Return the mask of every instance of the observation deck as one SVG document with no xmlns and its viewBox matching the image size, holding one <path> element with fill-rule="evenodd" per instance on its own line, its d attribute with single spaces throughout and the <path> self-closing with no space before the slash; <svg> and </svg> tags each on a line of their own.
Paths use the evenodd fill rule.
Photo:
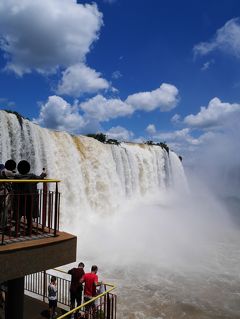
<svg viewBox="0 0 240 319">
<path fill-rule="evenodd" d="M 23 319 L 24 307 L 24 276 L 43 271 L 76 261 L 76 252 L 77 238 L 73 235 L 59 230 L 60 210 L 60 193 L 58 187 L 60 180 L 45 179 L 38 180 L 0 179 L 0 266 L 0 283 L 7 282 L 7 290 L 5 306 L 5 319 Z"/>
</svg>

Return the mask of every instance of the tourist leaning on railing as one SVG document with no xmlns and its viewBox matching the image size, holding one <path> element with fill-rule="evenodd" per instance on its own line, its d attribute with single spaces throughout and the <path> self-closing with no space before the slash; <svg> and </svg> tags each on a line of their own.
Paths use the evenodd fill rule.
<svg viewBox="0 0 240 319">
<path fill-rule="evenodd" d="M 98 272 L 98 267 L 95 265 L 94 264 L 91 268 L 91 272 L 84 275 L 81 280 L 81 283 L 85 283 L 84 290 L 84 302 L 86 302 L 90 300 L 97 295 L 96 287 L 99 285 L 98 281 L 97 270 Z M 85 309 L 87 312 L 91 310 L 90 309 L 94 308 L 95 306 L 94 302 L 86 306 L 86 309 Z"/>
<path fill-rule="evenodd" d="M 8 218 L 8 212 L 11 212 L 12 206 L 12 202 L 11 195 L 12 187 L 11 183 L 1 183 L 0 186 L 0 227 L 2 230 L 6 227 Z M 15 170 L 16 168 L 16 163 L 14 160 L 10 159 L 5 162 L 5 164 L 0 164 L 0 179 L 9 179 L 13 178 L 16 174 Z"/>
<path fill-rule="evenodd" d="M 15 169 L 16 171 L 16 162 L 14 160 L 10 159 L 6 161 L 4 166 L 2 170 L 1 171 L 1 178 L 7 179 L 9 178 L 13 178 L 15 176 L 16 172 Z M 2 163 L 1 165 L 3 165 Z"/>
<path fill-rule="evenodd" d="M 85 266 L 83 262 L 81 262 L 77 265 L 79 266 L 76 268 L 75 267 L 69 270 L 68 273 L 69 274 L 71 275 L 70 294 L 70 300 L 71 306 L 70 304 L 70 309 L 74 309 L 75 307 L 75 301 L 77 302 L 77 306 L 81 305 L 82 301 L 82 293 L 83 287 L 81 282 L 80 281 L 84 274 L 85 274 L 84 270 L 84 266 Z"/>
<path fill-rule="evenodd" d="M 38 196 L 37 183 L 33 181 L 33 183 L 18 183 L 14 184 L 14 193 L 18 196 L 15 198 L 14 209 L 14 218 L 18 226 L 17 228 L 20 232 L 20 221 L 22 216 L 26 217 L 27 221 L 27 230 L 26 234 L 31 236 L 32 228 L 32 218 L 36 218 L 39 217 L 39 208 L 38 204 L 39 200 Z M 19 174 L 16 174 L 14 178 L 21 180 L 27 180 L 42 179 L 46 177 L 46 173 L 42 172 L 40 176 L 38 176 L 32 173 L 29 173 L 31 167 L 28 161 L 23 160 L 18 163 L 17 168 Z"/>
</svg>

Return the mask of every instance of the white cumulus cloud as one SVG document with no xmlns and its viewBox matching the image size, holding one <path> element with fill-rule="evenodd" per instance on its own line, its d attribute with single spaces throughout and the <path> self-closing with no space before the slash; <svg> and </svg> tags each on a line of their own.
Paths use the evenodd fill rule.
<svg viewBox="0 0 240 319">
<path fill-rule="evenodd" d="M 78 97 L 85 93 L 93 93 L 104 89 L 108 89 L 110 85 L 106 80 L 101 77 L 101 73 L 97 72 L 94 70 L 81 63 L 70 66 L 63 73 L 62 79 L 57 88 L 57 93 L 61 95 L 64 94 L 72 96 Z"/>
<path fill-rule="evenodd" d="M 98 39 L 100 27 L 103 23 L 102 18 L 102 14 L 98 9 L 96 4 L 79 4 L 72 0 L 50 0 L 46 1 L 40 0 L 1 0 L 0 5 L 0 48 L 5 54 L 7 60 L 6 69 L 12 70 L 19 75 L 35 70 L 42 73 L 49 73 L 53 72 L 60 66 L 64 68 L 80 62 L 84 62 L 86 54 L 90 51 L 91 46 L 94 41 Z"/>
<path fill-rule="evenodd" d="M 154 136 L 155 139 L 158 139 L 162 141 L 180 140 L 189 140 L 190 137 L 189 132 L 190 134 L 190 130 L 189 128 L 185 128 L 181 130 L 172 131 L 168 132 L 159 132 L 156 134 Z"/>
<path fill-rule="evenodd" d="M 175 114 L 171 119 L 171 122 L 174 123 L 179 123 L 181 119 L 181 116 L 179 114 Z"/>
<path fill-rule="evenodd" d="M 202 42 L 196 45 L 195 45 L 193 50 L 195 55 L 206 55 L 211 52 L 215 50 L 219 50 L 227 53 L 233 55 L 238 58 L 240 57 L 240 20 L 239 18 L 235 18 L 226 22 L 226 24 L 221 28 L 217 30 L 216 34 L 213 39 L 207 42 Z"/>
<path fill-rule="evenodd" d="M 185 117 L 183 122 L 188 125 L 192 127 L 199 128 L 212 128 L 221 126 L 226 124 L 225 123 L 235 114 L 240 112 L 240 104 L 234 103 L 233 104 L 227 103 L 223 103 L 219 98 L 215 97 L 209 103 L 207 107 L 202 106 L 200 109 L 199 113 L 195 115 L 191 114 Z"/>
<path fill-rule="evenodd" d="M 149 124 L 146 128 L 146 132 L 149 134 L 153 134 L 156 133 L 156 128 L 154 124 Z"/>
<path fill-rule="evenodd" d="M 78 111 L 78 104 L 71 105 L 65 101 L 65 100 L 58 96 L 50 96 L 45 104 L 41 104 L 41 110 L 39 116 L 39 118 L 35 120 L 35 122 L 45 127 L 55 129 L 61 130 L 65 130 L 74 133 L 79 132 L 81 128 L 85 126 L 85 121 Z"/>
<path fill-rule="evenodd" d="M 113 127 L 106 132 L 107 136 L 112 139 L 116 139 L 120 141 L 128 141 L 132 139 L 134 135 L 134 133 L 133 132 L 126 129 L 126 128 L 119 126 L 115 126 L 117 127 Z"/>
<path fill-rule="evenodd" d="M 153 140 L 157 142 L 161 141 L 161 142 L 165 141 L 168 145 L 169 147 L 175 151 L 179 152 L 182 154 L 189 154 L 189 152 L 193 152 L 199 147 L 203 144 L 208 142 L 216 135 L 212 132 L 205 132 L 199 135 L 199 134 L 195 137 L 193 132 L 194 131 L 189 128 L 184 128 L 180 130 L 179 130 L 163 132 L 157 132 L 152 136 Z"/>
<path fill-rule="evenodd" d="M 162 111 L 168 111 L 174 108 L 177 104 L 179 99 L 178 96 L 178 89 L 173 85 L 165 83 L 163 83 L 158 89 L 148 92 L 141 92 L 130 95 L 127 97 L 126 102 L 132 105 L 135 109 L 139 109 L 147 111 L 151 111 L 158 108 Z"/>
<path fill-rule="evenodd" d="M 120 99 L 108 99 L 102 96 L 102 95 L 98 95 L 80 104 L 80 108 L 84 111 L 86 115 L 92 118 L 98 119 L 100 121 L 107 121 L 111 119 L 132 114 L 134 110 L 133 110 L 132 106 L 124 102 Z"/>
<path fill-rule="evenodd" d="M 41 111 L 39 117 L 36 121 L 43 126 L 51 128 L 67 130 L 73 132 L 82 132 L 89 128 L 93 130 L 100 127 L 100 123 L 105 122 L 120 117 L 131 116 L 136 110 L 149 111 L 153 111 L 152 107 L 146 108 L 145 104 L 137 107 L 133 102 L 133 104 L 129 103 L 131 99 L 134 95 L 131 95 L 124 101 L 119 98 L 107 98 L 99 94 L 80 103 L 77 100 L 74 105 L 71 105 L 62 98 L 58 96 L 51 96 L 46 103 L 41 105 Z M 167 90 L 172 91 L 172 97 L 170 97 L 170 93 L 165 93 L 165 84 L 161 84 L 160 88 L 163 92 L 164 97 L 162 97 L 160 110 L 164 109 L 165 112 L 164 103 L 169 107 L 169 100 L 173 101 L 176 98 L 175 93 L 179 91 L 174 86 L 167 84 Z M 89 73 L 92 77 L 96 76 L 96 80 L 101 78 L 97 78 L 98 74 L 91 70 L 86 70 L 86 66 L 81 66 L 84 72 Z M 68 125 L 67 120 L 71 121 Z M 85 85 L 85 91 L 88 89 Z M 155 91 L 144 93 L 151 93 Z"/>
<path fill-rule="evenodd" d="M 151 111 L 159 107 L 161 111 L 166 111 L 171 109 L 176 106 L 178 99 L 178 90 L 175 86 L 168 84 L 163 83 L 160 88 L 150 92 L 142 92 L 131 95 L 129 95 L 125 101 L 117 98 L 112 98 L 108 99 L 100 95 L 95 96 L 87 101 L 80 104 L 80 108 L 87 114 L 92 118 L 96 118 L 100 121 L 106 121 L 113 118 L 130 115 L 134 113 L 136 110 Z"/>
</svg>

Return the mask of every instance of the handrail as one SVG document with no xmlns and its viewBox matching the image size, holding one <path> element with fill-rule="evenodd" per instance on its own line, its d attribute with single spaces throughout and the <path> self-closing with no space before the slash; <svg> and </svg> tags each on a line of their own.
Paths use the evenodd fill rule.
<svg viewBox="0 0 240 319">
<path fill-rule="evenodd" d="M 47 283 L 52 275 L 56 276 L 59 283 L 58 296 L 58 303 L 62 305 L 65 310 L 65 306 L 69 307 L 69 298 L 70 278 L 65 278 L 57 273 L 59 272 L 69 277 L 72 276 L 65 271 L 60 269 L 55 268 L 47 271 L 49 272 L 44 271 L 26 276 L 25 285 L 25 290 L 31 293 L 39 295 L 43 297 L 43 302 L 48 297 L 47 290 Z M 102 310 L 105 314 L 104 318 L 109 319 L 116 319 L 116 312 L 117 296 L 111 293 L 116 287 L 115 285 L 107 283 L 103 283 L 103 284 L 107 290 L 88 301 L 70 310 L 64 314 L 60 315 L 56 319 L 63 319 L 67 317 L 75 312 L 78 313 L 78 311 L 86 312 L 87 307 L 85 307 L 98 300 L 98 304 L 95 309 L 97 312 Z M 90 312 L 88 318 L 91 319 L 95 318 L 95 314 Z M 69 283 L 66 286 L 65 282 Z"/>
<path fill-rule="evenodd" d="M 111 292 L 112 290 L 116 289 L 116 286 L 112 284 L 104 283 L 103 284 L 112 287 L 110 288 L 104 292 L 100 294 L 95 297 L 91 298 L 92 299 L 80 305 L 75 308 L 64 314 L 59 317 L 57 317 L 57 319 L 61 319 L 65 318 L 79 310 L 84 307 L 90 304 L 96 300 L 97 300 Z M 54 271 L 58 271 L 64 273 L 64 274 L 68 274 L 67 272 L 59 269 L 57 269 L 55 267 Z"/>
<path fill-rule="evenodd" d="M 111 288 L 107 290 L 103 293 L 95 297 L 94 297 L 90 300 L 73 309 L 57 318 L 57 319 L 61 319 L 65 318 L 79 310 L 84 307 L 90 304 L 96 300 L 104 296 L 105 295 L 106 295 L 116 288 L 116 286 L 112 285 L 111 285 L 112 287 Z"/>
<path fill-rule="evenodd" d="M 50 183 L 56 183 L 61 182 L 61 180 L 51 179 L 0 179 L 0 183 L 9 183 L 7 182 L 16 183 L 31 183 L 35 182 Z"/>
<path fill-rule="evenodd" d="M 1 245 L 8 243 L 12 243 L 12 240 L 16 241 L 21 240 L 29 240 L 33 235 L 40 238 L 44 235 L 56 237 L 59 229 L 60 207 L 60 193 L 58 188 L 60 180 L 56 179 L 0 179 L 0 185 L 3 188 L 0 195 L 0 223 Z M 35 185 L 40 182 L 40 187 L 25 190 L 25 188 L 21 189 L 21 185 Z M 13 190 L 7 188 L 8 185 L 12 185 Z M 20 186 L 15 189 L 18 184 Z"/>
</svg>

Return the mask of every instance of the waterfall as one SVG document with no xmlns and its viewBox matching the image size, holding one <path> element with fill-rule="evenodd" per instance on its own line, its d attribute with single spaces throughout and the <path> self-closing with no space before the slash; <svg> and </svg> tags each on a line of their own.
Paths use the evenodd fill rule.
<svg viewBox="0 0 240 319">
<path fill-rule="evenodd" d="M 45 167 L 50 178 L 56 178 L 62 181 L 60 188 L 62 204 L 61 216 L 65 226 L 71 216 L 76 216 L 76 211 L 79 216 L 89 211 L 94 211 L 106 214 L 113 212 L 126 200 L 161 190 L 165 190 L 169 187 L 186 188 L 186 182 L 182 165 L 177 155 L 172 150 L 168 153 L 159 146 L 152 146 L 144 144 L 124 143 L 117 145 L 104 144 L 92 138 L 84 136 L 74 136 L 64 132 L 55 131 L 43 128 L 25 119 L 20 123 L 16 116 L 0 110 L 0 159 L 2 163 L 11 158 L 17 162 L 23 159 L 28 160 L 31 164 L 31 171 L 37 174 L 41 173 L 43 167 Z"/>
</svg>

